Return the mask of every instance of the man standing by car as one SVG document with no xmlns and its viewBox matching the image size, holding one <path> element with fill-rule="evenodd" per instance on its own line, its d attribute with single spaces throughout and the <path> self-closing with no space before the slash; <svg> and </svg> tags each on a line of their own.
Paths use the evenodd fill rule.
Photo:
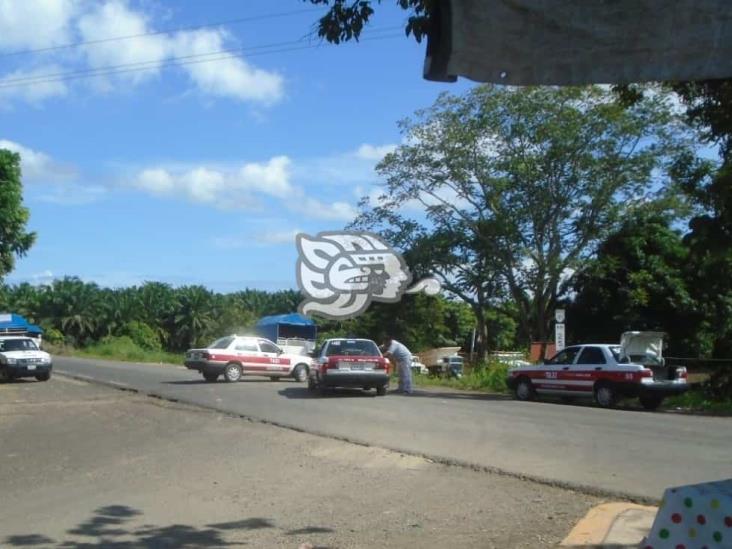
<svg viewBox="0 0 732 549">
<path fill-rule="evenodd" d="M 391 336 L 386 336 L 382 351 L 385 357 L 395 364 L 399 378 L 398 388 L 397 392 L 408 394 L 412 394 L 411 352 L 405 345 L 392 338 Z"/>
</svg>

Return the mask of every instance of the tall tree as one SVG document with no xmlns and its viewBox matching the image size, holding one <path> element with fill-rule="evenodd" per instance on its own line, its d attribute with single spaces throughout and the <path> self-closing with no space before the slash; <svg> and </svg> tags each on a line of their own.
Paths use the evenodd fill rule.
<svg viewBox="0 0 732 549">
<path fill-rule="evenodd" d="M 21 175 L 21 160 L 19 154 L 0 148 L 0 279 L 13 270 L 16 257 L 23 257 L 35 241 L 36 234 L 32 232 L 27 232 L 26 228 L 29 218 L 29 210 L 23 206 Z"/>
<path fill-rule="evenodd" d="M 495 279 L 492 298 L 499 297 L 504 288 L 515 302 L 523 340 L 547 340 L 553 307 L 568 288 L 568 275 L 590 256 L 596 244 L 616 225 L 624 208 L 649 201 L 657 191 L 671 185 L 668 167 L 675 157 L 692 149 L 684 126 L 675 115 L 665 93 L 650 94 L 630 106 L 622 105 L 612 93 L 601 88 L 509 88 L 480 85 L 461 97 L 443 93 L 433 106 L 400 123 L 404 142 L 376 167 L 386 181 L 383 193 L 375 203 L 365 198 L 356 226 L 381 230 L 397 238 L 404 249 L 418 248 L 421 242 L 438 241 L 448 235 L 463 248 L 458 266 L 453 252 L 434 246 L 429 266 L 442 278 L 448 288 L 463 277 L 476 289 Z"/>
<path fill-rule="evenodd" d="M 679 233 L 671 228 L 671 219 L 653 212 L 649 214 L 642 210 L 630 212 L 620 228 L 601 243 L 596 258 L 586 264 L 576 275 L 574 284 L 575 298 L 569 308 L 567 321 L 571 337 L 576 341 L 593 341 L 616 342 L 624 330 L 661 330 L 670 334 L 670 353 L 677 356 L 687 356 L 705 351 L 699 348 L 701 342 L 697 330 L 702 319 L 687 285 L 688 250 Z"/>
</svg>

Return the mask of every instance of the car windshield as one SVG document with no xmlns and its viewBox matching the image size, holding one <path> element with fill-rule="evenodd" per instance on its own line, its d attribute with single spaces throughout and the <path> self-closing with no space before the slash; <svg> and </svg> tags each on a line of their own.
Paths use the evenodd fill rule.
<svg viewBox="0 0 732 549">
<path fill-rule="evenodd" d="M 29 339 L 9 339 L 0 341 L 0 352 L 9 351 L 37 350 L 39 349 L 36 344 L 33 340 Z"/>
<path fill-rule="evenodd" d="M 369 340 L 333 340 L 328 345 L 325 352 L 325 356 L 381 356 L 378 348 L 374 342 Z"/>
<path fill-rule="evenodd" d="M 235 338 L 230 336 L 228 337 L 224 337 L 216 340 L 207 347 L 213 349 L 224 349 L 228 348 L 234 339 Z"/>
</svg>

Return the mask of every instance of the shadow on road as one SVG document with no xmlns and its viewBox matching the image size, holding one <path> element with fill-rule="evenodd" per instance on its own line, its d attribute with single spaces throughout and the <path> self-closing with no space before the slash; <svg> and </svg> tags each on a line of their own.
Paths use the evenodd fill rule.
<svg viewBox="0 0 732 549">
<path fill-rule="evenodd" d="M 220 379 L 215 382 L 209 382 L 204 379 L 189 379 L 191 380 L 186 380 L 164 381 L 163 384 L 172 385 L 196 385 L 201 384 L 208 385 L 225 384 L 226 382 Z M 255 378 L 253 379 L 246 378 L 236 383 L 279 383 L 288 382 L 295 383 L 295 379 L 284 378 L 277 381 Z M 234 386 L 234 383 L 230 384 Z"/>
<path fill-rule="evenodd" d="M 124 505 L 111 505 L 100 508 L 93 512 L 93 516 L 66 532 L 67 536 L 62 542 L 41 534 L 10 535 L 0 541 L 1 547 L 48 547 L 70 549 L 88 549 L 101 548 L 118 549 L 175 547 L 180 548 L 240 546 L 247 543 L 242 541 L 231 542 L 224 539 L 224 532 L 247 531 L 278 528 L 271 520 L 257 517 L 234 521 L 206 525 L 202 528 L 179 524 L 164 526 L 145 525 L 136 527 L 128 523 L 142 516 L 142 512 Z M 333 533 L 333 529 L 317 526 L 309 526 L 302 528 L 282 531 L 283 535 L 293 536 L 300 535 Z"/>
<path fill-rule="evenodd" d="M 325 395 L 322 395 L 318 392 L 311 392 L 305 387 L 289 387 L 278 391 L 278 394 L 289 399 L 307 399 L 330 398 L 375 398 L 376 394 L 374 390 L 369 391 L 365 391 L 361 389 L 337 388 L 329 389 Z"/>
<path fill-rule="evenodd" d="M 466 400 L 497 401 L 513 400 L 510 396 L 506 395 L 487 393 L 454 392 L 452 391 L 428 391 L 416 389 L 413 393 L 404 398 L 430 398 L 443 399 Z M 403 396 L 396 392 L 394 396 L 398 397 Z"/>
<path fill-rule="evenodd" d="M 365 391 L 361 389 L 338 388 L 330 389 L 324 396 L 317 392 L 311 392 L 305 387 L 289 387 L 278 391 L 278 394 L 289 399 L 337 398 L 376 398 L 376 394 L 374 390 Z M 387 393 L 387 398 L 425 398 L 463 400 L 500 401 L 511 400 L 511 396 L 495 394 L 467 393 L 444 391 L 426 391 L 418 389 L 408 396 L 403 395 L 394 391 Z"/>
</svg>

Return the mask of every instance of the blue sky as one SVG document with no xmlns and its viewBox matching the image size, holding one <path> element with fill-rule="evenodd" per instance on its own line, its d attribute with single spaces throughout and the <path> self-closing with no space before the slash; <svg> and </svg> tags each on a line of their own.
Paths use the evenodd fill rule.
<svg viewBox="0 0 732 549">
<path fill-rule="evenodd" d="M 295 233 L 340 229 L 350 220 L 360 196 L 370 193 L 379 182 L 372 167 L 400 139 L 396 121 L 433 102 L 441 91 L 465 91 L 470 83 L 438 84 L 421 79 L 425 47 L 403 37 L 404 13 L 385 1 L 360 43 L 276 52 L 254 47 L 301 40 L 296 46 L 318 46 L 317 37 L 308 38 L 321 11 L 298 0 L 210 0 L 206 2 L 43 0 L 0 0 L 0 145 L 22 153 L 26 202 L 31 212 L 30 228 L 38 233 L 37 243 L 6 280 L 40 282 L 70 274 L 108 286 L 123 286 L 154 280 L 176 284 L 202 284 L 222 292 L 247 288 L 274 289 L 295 287 Z M 62 79 L 54 75 L 122 66 L 146 69 L 86 78 Z M 10 53 L 168 30 L 159 34 L 20 55 Z M 288 15 L 190 30 L 173 29 L 273 14 Z M 249 48 L 213 62 L 207 54 L 230 48 Z M 180 58 L 208 62 L 180 64 Z"/>
</svg>

